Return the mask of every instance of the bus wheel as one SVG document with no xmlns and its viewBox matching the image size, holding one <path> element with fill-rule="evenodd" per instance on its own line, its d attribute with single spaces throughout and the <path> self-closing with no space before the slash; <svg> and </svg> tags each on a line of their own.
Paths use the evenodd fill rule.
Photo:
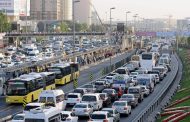
<svg viewBox="0 0 190 122">
<path fill-rule="evenodd" d="M 32 94 L 31 101 L 32 103 L 34 100 L 34 98 Z"/>
</svg>

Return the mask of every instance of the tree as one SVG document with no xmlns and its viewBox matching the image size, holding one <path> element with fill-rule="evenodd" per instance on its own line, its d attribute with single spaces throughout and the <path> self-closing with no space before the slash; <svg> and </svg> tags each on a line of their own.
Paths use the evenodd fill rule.
<svg viewBox="0 0 190 122">
<path fill-rule="evenodd" d="M 4 15 L 1 11 L 0 16 L 0 32 L 5 32 L 10 31 L 11 27 L 10 23 L 6 20 L 8 20 L 6 15 Z"/>
<path fill-rule="evenodd" d="M 188 45 L 190 45 L 190 37 L 188 37 L 187 40 Z"/>
<path fill-rule="evenodd" d="M 63 22 L 61 22 L 60 27 L 61 32 L 68 32 L 69 30 L 69 25 L 68 27 L 67 23 Z"/>
</svg>

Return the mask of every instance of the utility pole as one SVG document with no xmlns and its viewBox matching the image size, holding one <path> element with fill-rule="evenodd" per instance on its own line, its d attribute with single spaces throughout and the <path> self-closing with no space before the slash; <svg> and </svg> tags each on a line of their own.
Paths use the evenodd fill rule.
<svg viewBox="0 0 190 122">
<path fill-rule="evenodd" d="M 73 55 L 72 53 L 73 58 L 72 56 L 72 62 L 76 63 L 74 62 L 76 62 L 75 51 L 75 10 L 74 12 L 75 8 L 74 6 L 75 4 L 76 3 L 81 1 L 78 0 L 73 0 L 72 3 L 72 12 L 73 26 L 73 45 L 72 49 Z M 74 90 L 77 86 L 74 84 L 77 84 L 77 79 L 76 81 L 74 75 L 75 71 L 75 68 L 74 70 L 73 66 L 71 66 L 71 79 L 73 82 L 73 86 Z"/>
</svg>

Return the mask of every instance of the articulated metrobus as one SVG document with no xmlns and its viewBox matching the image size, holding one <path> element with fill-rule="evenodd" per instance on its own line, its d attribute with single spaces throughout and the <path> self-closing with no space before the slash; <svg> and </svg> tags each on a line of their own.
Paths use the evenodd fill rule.
<svg viewBox="0 0 190 122">
<path fill-rule="evenodd" d="M 74 79 L 77 79 L 79 76 L 79 67 L 78 63 L 73 63 L 73 62 L 71 63 L 59 63 L 55 64 L 48 68 L 48 71 L 53 72 L 57 73 L 56 74 L 55 83 L 58 85 L 63 85 L 68 83 L 72 81 L 72 79 L 71 74 L 73 69 Z"/>
<path fill-rule="evenodd" d="M 51 89 L 55 89 L 55 74 L 52 72 L 47 73 L 41 72 L 45 74 L 42 76 L 41 74 L 33 73 L 21 75 L 20 77 L 13 79 L 9 80 L 6 82 L 7 88 L 7 92 L 6 103 L 23 103 L 23 100 L 25 96 L 25 98 L 27 103 L 29 103 L 33 101 L 38 99 L 39 95 L 43 90 L 44 89 L 48 90 Z"/>
</svg>

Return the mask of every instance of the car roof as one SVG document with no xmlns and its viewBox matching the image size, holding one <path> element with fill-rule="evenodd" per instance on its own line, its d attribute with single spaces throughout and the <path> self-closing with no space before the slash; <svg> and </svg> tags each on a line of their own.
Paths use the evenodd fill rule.
<svg viewBox="0 0 190 122">
<path fill-rule="evenodd" d="M 104 111 L 95 111 L 91 114 L 106 114 L 110 112 Z"/>
</svg>

